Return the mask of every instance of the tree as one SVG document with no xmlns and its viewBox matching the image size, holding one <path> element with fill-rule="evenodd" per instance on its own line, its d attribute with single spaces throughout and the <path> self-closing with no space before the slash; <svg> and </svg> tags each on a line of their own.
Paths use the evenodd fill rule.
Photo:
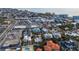
<svg viewBox="0 0 79 59">
<path fill-rule="evenodd" d="M 64 27 L 68 27 L 70 31 L 71 30 L 72 30 L 74 26 L 73 24 L 68 24 Z"/>
<path fill-rule="evenodd" d="M 78 24 L 77 22 L 76 27 L 79 28 L 79 23 Z"/>
<path fill-rule="evenodd" d="M 0 22 L 1 24 L 5 21 L 4 20 L 3 18 L 0 18 Z"/>
</svg>

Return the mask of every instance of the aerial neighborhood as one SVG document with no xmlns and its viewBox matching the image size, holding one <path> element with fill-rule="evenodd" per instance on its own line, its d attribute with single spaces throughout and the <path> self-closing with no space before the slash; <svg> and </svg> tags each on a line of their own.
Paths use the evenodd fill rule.
<svg viewBox="0 0 79 59">
<path fill-rule="evenodd" d="M 75 16 L 74 14 L 74 16 L 70 16 L 67 14 L 56 14 L 55 12 L 51 13 L 50 12 L 42 13 L 33 12 L 26 10 L 22 10 L 11 8 L 0 8 L 0 51 L 79 51 L 79 15 Z"/>
</svg>

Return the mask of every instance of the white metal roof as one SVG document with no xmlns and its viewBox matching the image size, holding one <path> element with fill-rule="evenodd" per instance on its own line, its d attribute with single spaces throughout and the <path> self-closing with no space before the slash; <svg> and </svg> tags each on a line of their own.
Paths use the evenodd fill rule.
<svg viewBox="0 0 79 59">
<path fill-rule="evenodd" d="M 14 26 L 14 28 L 26 28 L 26 26 L 22 25 L 17 25 L 19 26 Z"/>
</svg>

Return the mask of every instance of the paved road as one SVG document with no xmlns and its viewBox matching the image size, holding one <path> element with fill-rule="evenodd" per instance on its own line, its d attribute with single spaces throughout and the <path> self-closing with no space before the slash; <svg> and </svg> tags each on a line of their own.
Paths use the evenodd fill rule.
<svg viewBox="0 0 79 59">
<path fill-rule="evenodd" d="M 17 22 L 13 21 L 14 22 L 10 24 L 6 29 L 0 36 L 0 46 L 4 43 L 5 39 L 4 38 L 10 30 L 14 27 Z"/>
</svg>

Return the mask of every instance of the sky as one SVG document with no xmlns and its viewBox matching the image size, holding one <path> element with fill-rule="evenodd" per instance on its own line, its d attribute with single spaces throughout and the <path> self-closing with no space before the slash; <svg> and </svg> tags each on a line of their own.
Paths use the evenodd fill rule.
<svg viewBox="0 0 79 59">
<path fill-rule="evenodd" d="M 23 10 L 28 10 L 34 12 L 43 13 L 47 12 L 59 14 L 68 14 L 70 16 L 79 15 L 79 8 L 17 8 Z"/>
</svg>

